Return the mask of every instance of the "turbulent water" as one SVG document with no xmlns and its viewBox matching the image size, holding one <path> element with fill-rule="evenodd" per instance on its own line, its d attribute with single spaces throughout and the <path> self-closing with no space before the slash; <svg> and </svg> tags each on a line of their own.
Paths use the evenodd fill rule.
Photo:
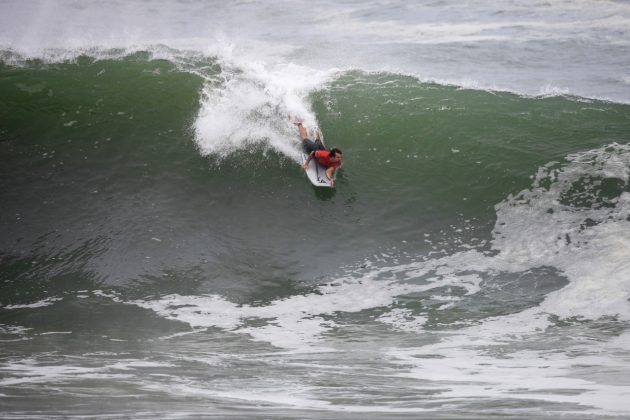
<svg viewBox="0 0 630 420">
<path fill-rule="evenodd" d="M 338 2 L 4 1 L 0 10 L 0 418 L 450 418 L 629 418 L 630 406 L 630 3 L 621 1 L 462 2 L 346 1 Z M 344 150 L 344 162 L 334 190 L 313 188 L 300 168 L 298 132 L 287 115 L 301 116 L 308 129 L 321 128 L 327 144 Z"/>
</svg>

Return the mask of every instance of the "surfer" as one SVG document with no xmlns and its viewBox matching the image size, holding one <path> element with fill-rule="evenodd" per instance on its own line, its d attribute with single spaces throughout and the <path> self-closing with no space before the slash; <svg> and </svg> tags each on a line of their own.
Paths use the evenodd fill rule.
<svg viewBox="0 0 630 420">
<path fill-rule="evenodd" d="M 334 187 L 334 176 L 336 169 L 342 165 L 342 153 L 340 149 L 333 148 L 327 151 L 321 140 L 319 130 L 316 130 L 316 134 L 315 142 L 309 139 L 306 129 L 298 119 L 294 119 L 293 123 L 299 128 L 299 132 L 303 147 L 308 156 L 303 166 L 305 170 L 308 169 L 310 161 L 315 158 L 318 163 L 326 168 L 325 174 L 329 180 L 332 187 Z"/>
</svg>

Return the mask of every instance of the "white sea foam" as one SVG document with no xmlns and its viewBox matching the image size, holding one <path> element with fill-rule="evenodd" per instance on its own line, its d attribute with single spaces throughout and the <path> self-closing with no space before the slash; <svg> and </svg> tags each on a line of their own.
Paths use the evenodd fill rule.
<svg viewBox="0 0 630 420">
<path fill-rule="evenodd" d="M 220 296 L 192 296 L 170 295 L 154 301 L 141 300 L 128 302 L 154 311 L 165 318 L 187 323 L 194 328 L 217 327 L 238 333 L 251 335 L 252 339 L 266 341 L 279 347 L 310 350 L 322 341 L 322 334 L 337 326 L 330 316 L 339 313 L 356 313 L 366 310 L 394 305 L 398 296 L 450 286 L 455 286 L 465 289 L 469 295 L 479 291 L 480 278 L 476 275 L 466 274 L 457 275 L 455 268 L 444 268 L 445 261 L 438 261 L 421 266 L 406 267 L 406 275 L 411 278 L 442 270 L 420 284 L 381 279 L 403 270 L 398 266 L 394 271 L 390 268 L 377 268 L 359 278 L 353 277 L 341 278 L 330 284 L 320 286 L 316 292 L 277 300 L 263 306 L 239 305 L 231 302 Z M 425 317 L 412 315 L 404 310 L 399 310 L 397 315 L 381 317 L 380 321 L 393 325 L 399 329 L 409 328 L 401 320 L 406 319 L 413 322 L 412 329 L 419 327 Z M 249 326 L 246 321 L 255 319 L 266 321 L 264 326 Z M 470 270 L 471 266 L 467 265 L 464 270 Z M 461 263 L 468 261 L 465 256 Z"/>
<path fill-rule="evenodd" d="M 561 87 L 555 86 L 548 84 L 540 88 L 538 96 L 545 97 L 549 97 L 566 95 L 570 94 L 570 89 L 567 87 Z"/>
<path fill-rule="evenodd" d="M 29 340 L 32 338 L 27 335 L 29 330 L 33 329 L 17 325 L 8 325 L 0 324 L 0 333 L 4 338 L 0 338 L 0 342 L 13 342 Z"/>
<path fill-rule="evenodd" d="M 50 297 L 33 303 L 27 304 L 21 304 L 7 305 L 2 308 L 5 309 L 17 309 L 38 308 L 52 305 L 56 302 L 63 300 L 63 298 L 55 297 Z"/>
<path fill-rule="evenodd" d="M 415 316 L 411 310 L 404 308 L 395 308 L 387 312 L 376 319 L 378 321 L 390 325 L 395 329 L 401 331 L 420 331 L 423 327 L 427 320 L 427 317 L 423 316 Z"/>
<path fill-rule="evenodd" d="M 553 165 L 541 168 L 537 175 L 532 189 L 524 191 L 496 206 L 497 212 L 497 223 L 494 230 L 493 247 L 501 252 L 500 257 L 511 264 L 523 266 L 554 266 L 567 276 L 570 281 L 568 286 L 547 296 L 541 307 L 541 311 L 555 314 L 564 317 L 574 316 L 595 319 L 604 316 L 617 316 L 625 320 L 630 320 L 630 309 L 628 302 L 630 295 L 630 265 L 627 260 L 630 253 L 630 232 L 628 228 L 630 213 L 630 194 L 622 191 L 610 198 L 602 198 L 599 192 L 603 182 L 615 180 L 627 186 L 630 174 L 630 145 L 613 144 L 606 147 L 567 156 L 568 164 L 560 167 Z M 581 184 L 583 190 L 577 190 Z M 549 186 L 542 186 L 549 181 Z"/>
<path fill-rule="evenodd" d="M 0 386 L 18 386 L 45 383 L 51 384 L 56 383 L 66 383 L 70 381 L 78 381 L 90 379 L 102 380 L 107 379 L 125 379 L 133 377 L 133 371 L 149 368 L 172 367 L 170 363 L 155 362 L 148 360 L 126 359 L 119 360 L 112 363 L 107 363 L 94 366 L 88 363 L 84 366 L 79 364 L 69 364 L 47 358 L 26 358 L 18 360 L 9 361 L 0 365 L 0 372 L 3 376 L 0 380 Z M 91 360 L 85 359 L 86 363 Z"/>
<path fill-rule="evenodd" d="M 356 294 L 357 282 L 340 282 L 333 286 L 322 286 L 316 294 L 299 295 L 275 301 L 265 306 L 237 305 L 219 296 L 191 296 L 169 295 L 157 301 L 136 301 L 131 303 L 150 309 L 167 318 L 187 323 L 193 327 L 217 327 L 250 335 L 253 339 L 266 341 L 278 346 L 295 349 L 308 348 L 319 341 L 320 335 L 334 326 L 334 322 L 325 320 L 322 316 L 334 314 L 338 312 L 358 312 L 362 310 L 391 304 L 394 296 L 410 291 L 414 287 L 403 285 L 388 284 L 364 278 L 360 289 L 369 296 Z M 254 327 L 246 325 L 246 321 L 252 319 L 267 320 L 266 325 Z"/>
<path fill-rule="evenodd" d="M 565 352 L 556 350 L 547 352 L 530 350 L 503 352 L 501 357 L 497 357 L 487 350 L 481 350 L 486 345 L 496 345 L 496 342 L 485 342 L 473 334 L 469 336 L 461 335 L 456 339 L 418 349 L 404 350 L 399 349 L 390 351 L 389 355 L 403 365 L 414 366 L 404 376 L 421 380 L 426 388 L 435 389 L 439 399 L 450 400 L 488 398 L 497 398 L 537 400 L 566 403 L 593 407 L 592 412 L 615 414 L 627 413 L 628 408 L 625 402 L 630 395 L 630 391 L 627 386 L 608 384 L 571 375 L 575 366 L 597 366 L 603 370 L 618 368 L 622 360 L 604 355 L 568 356 Z M 576 352 L 580 351 L 575 348 L 570 348 Z"/>
<path fill-rule="evenodd" d="M 28 328 L 16 325 L 8 325 L 0 324 L 0 331 L 1 333 L 10 334 L 23 334 L 32 329 L 33 328 Z"/>
</svg>

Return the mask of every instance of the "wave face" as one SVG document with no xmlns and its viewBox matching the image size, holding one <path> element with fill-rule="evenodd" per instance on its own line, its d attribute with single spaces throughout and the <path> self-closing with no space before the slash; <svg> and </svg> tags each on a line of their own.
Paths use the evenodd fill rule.
<svg viewBox="0 0 630 420">
<path fill-rule="evenodd" d="M 219 418 L 557 418 L 627 418 L 630 369 L 630 118 L 626 55 L 628 6 L 623 3 L 540 3 L 524 9 L 514 2 L 470 3 L 465 10 L 445 0 L 420 7 L 404 3 L 274 4 L 139 3 L 3 2 L 0 15 L 0 337 L 4 351 L 0 364 L 3 411 L 8 417 Z M 343 149 L 345 161 L 335 190 L 316 190 L 308 182 L 298 164 L 299 140 L 288 114 L 301 116 L 309 129 L 320 127 L 328 145 Z"/>
</svg>

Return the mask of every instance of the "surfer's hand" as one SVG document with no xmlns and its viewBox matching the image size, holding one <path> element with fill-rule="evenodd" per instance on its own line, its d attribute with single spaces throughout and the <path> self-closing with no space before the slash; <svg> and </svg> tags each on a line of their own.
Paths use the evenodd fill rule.
<svg viewBox="0 0 630 420">
<path fill-rule="evenodd" d="M 331 187 L 335 187 L 335 181 L 332 179 L 330 179 L 330 183 Z"/>
<path fill-rule="evenodd" d="M 304 163 L 303 167 L 306 171 L 308 169 L 309 165 L 309 164 L 307 161 L 306 163 Z"/>
</svg>

